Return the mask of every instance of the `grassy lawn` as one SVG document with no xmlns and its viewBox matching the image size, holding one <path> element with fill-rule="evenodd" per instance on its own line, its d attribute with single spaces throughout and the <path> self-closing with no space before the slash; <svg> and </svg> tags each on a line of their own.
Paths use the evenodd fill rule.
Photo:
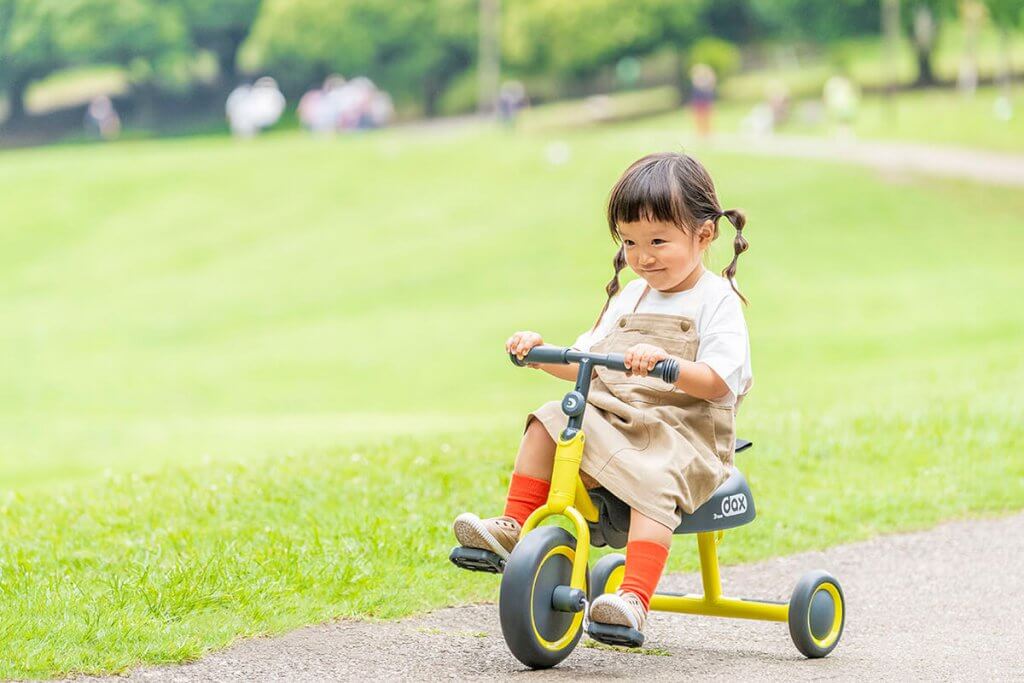
<svg viewBox="0 0 1024 683">
<path fill-rule="evenodd" d="M 891 101 L 880 95 L 870 95 L 862 97 L 852 130 L 859 139 L 903 141 L 976 148 L 1008 153 L 1024 153 L 1024 91 L 1018 86 L 1014 91 L 1014 117 L 1008 121 L 997 119 L 993 110 L 1000 91 L 992 86 L 978 89 L 974 97 L 967 99 L 954 90 L 946 89 L 917 90 L 898 93 Z M 836 127 L 823 112 L 814 113 L 809 110 L 820 102 L 804 99 L 792 102 L 790 118 L 778 129 L 778 133 L 828 137 L 836 134 Z M 743 120 L 752 112 L 753 103 L 725 99 L 720 102 L 715 111 L 715 130 L 734 133 L 747 130 Z M 645 124 L 667 130 L 674 129 L 691 134 L 695 131 L 692 114 L 688 111 L 678 111 L 653 117 Z"/>
<path fill-rule="evenodd" d="M 546 161 L 555 133 L 517 136 L 471 130 L 423 137 L 400 131 L 327 142 L 284 133 L 241 145 L 217 137 L 0 153 L 0 306 L 5 386 L 0 403 L 0 677 L 55 676 L 190 659 L 240 638 L 340 616 L 388 618 L 446 604 L 495 598 L 495 578 L 458 572 L 447 563 L 451 517 L 467 508 L 491 514 L 500 504 L 526 411 L 565 392 L 566 383 L 509 364 L 501 344 L 514 329 L 537 329 L 552 343 L 567 343 L 594 320 L 614 250 L 602 222 L 602 202 L 619 172 L 641 153 L 678 146 L 656 121 L 556 134 L 571 154 L 561 166 Z M 1024 407 L 1018 389 L 1024 379 L 1020 214 L 1024 197 L 1017 191 L 944 181 L 884 182 L 867 170 L 724 154 L 706 158 L 725 204 L 748 209 L 751 250 L 739 262 L 753 344 L 756 387 L 740 414 L 740 433 L 757 445 L 738 460 L 756 495 L 760 520 L 725 537 L 723 562 L 747 561 L 952 519 L 1024 508 Z M 691 539 L 681 539 L 670 558 L 673 571 L 697 567 Z M 729 247 L 725 238 L 712 259 L 720 269 Z"/>
</svg>

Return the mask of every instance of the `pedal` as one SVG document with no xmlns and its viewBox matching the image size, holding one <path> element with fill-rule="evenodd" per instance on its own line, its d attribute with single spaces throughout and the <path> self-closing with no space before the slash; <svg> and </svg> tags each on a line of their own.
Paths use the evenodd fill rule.
<svg viewBox="0 0 1024 683">
<path fill-rule="evenodd" d="M 630 627 L 618 625 L 606 624 L 591 621 L 589 625 L 588 634 L 595 640 L 608 645 L 628 647 L 633 648 L 642 646 L 644 642 L 644 635 L 639 631 Z"/>
<path fill-rule="evenodd" d="M 478 571 L 499 574 L 503 573 L 506 561 L 490 550 L 457 546 L 450 553 L 449 558 L 452 563 L 461 568 L 472 571 Z"/>
</svg>

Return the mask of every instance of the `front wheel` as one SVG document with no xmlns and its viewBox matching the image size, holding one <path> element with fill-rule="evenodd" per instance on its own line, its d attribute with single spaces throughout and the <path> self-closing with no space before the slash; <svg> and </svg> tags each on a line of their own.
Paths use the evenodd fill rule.
<svg viewBox="0 0 1024 683">
<path fill-rule="evenodd" d="M 789 606 L 788 620 L 791 637 L 798 650 L 808 658 L 821 658 L 829 654 L 837 646 L 845 624 L 845 601 L 839 582 L 827 572 L 818 570 L 809 572 L 801 577 L 792 593 Z"/>
<path fill-rule="evenodd" d="M 558 527 L 540 527 L 530 532 L 516 546 L 507 560 L 500 587 L 499 610 L 502 633 L 511 652 L 523 664 L 533 669 L 549 668 L 564 660 L 574 649 L 582 634 L 583 612 L 568 612 L 556 610 L 553 605 L 555 587 L 570 585 L 573 564 L 575 560 L 576 540 L 569 532 Z"/>
</svg>

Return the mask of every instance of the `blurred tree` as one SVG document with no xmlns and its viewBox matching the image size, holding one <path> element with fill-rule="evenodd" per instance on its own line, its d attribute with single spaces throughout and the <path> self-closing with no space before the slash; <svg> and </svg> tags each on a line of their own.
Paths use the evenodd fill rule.
<svg viewBox="0 0 1024 683">
<path fill-rule="evenodd" d="M 1011 42 L 1011 33 L 1019 27 L 1024 27 L 1024 4 L 1019 0 L 985 0 L 990 16 L 1000 33 L 1000 50 L 1002 54 L 1002 65 L 1000 69 L 999 79 L 1002 90 L 1003 105 L 1009 115 L 1011 104 L 1010 99 L 1013 74 Z"/>
<path fill-rule="evenodd" d="M 1011 31 L 1019 27 L 1024 27 L 1024 3 L 1020 0 L 984 0 L 993 23 L 1002 31 Z"/>
<path fill-rule="evenodd" d="M 690 61 L 695 64 L 702 63 L 711 67 L 720 81 L 739 71 L 741 60 L 740 50 L 734 45 L 723 39 L 712 37 L 698 39 L 689 52 Z"/>
<path fill-rule="evenodd" d="M 233 86 L 239 79 L 237 64 L 237 54 L 259 12 L 261 0 L 219 0 L 215 3 L 208 0 L 177 0 L 183 12 L 185 21 L 193 43 L 198 48 L 208 50 L 215 56 L 218 66 L 218 78 L 222 86 Z"/>
<path fill-rule="evenodd" d="M 817 42 L 828 42 L 838 39 L 854 36 L 876 34 L 879 30 L 879 0 L 831 0 L 824 2 L 817 0 L 750 0 L 750 4 L 767 31 L 784 38 L 810 40 Z"/>
<path fill-rule="evenodd" d="M 49 6 L 42 2 L 35 3 L 22 0 L 0 0 L 0 86 L 6 91 L 8 103 L 8 121 L 17 121 L 23 118 L 25 113 L 24 96 L 29 84 L 63 65 L 64 59 L 56 43 L 55 28 L 56 22 Z"/>
<path fill-rule="evenodd" d="M 399 99 L 418 98 L 426 115 L 434 115 L 440 94 L 453 79 L 472 65 L 477 48 L 477 0 L 419 0 L 415 3 L 396 0 L 266 0 L 243 50 L 252 52 L 256 64 L 274 74 L 285 88 L 293 92 L 316 83 L 330 73 L 337 72 L 347 77 L 366 75 Z"/>
<path fill-rule="evenodd" d="M 506 6 L 503 41 L 504 55 L 509 65 L 528 73 L 545 73 L 564 80 L 578 80 L 592 76 L 604 67 L 614 64 L 624 57 L 648 54 L 658 48 L 669 46 L 676 50 L 680 65 L 678 83 L 685 89 L 685 52 L 699 33 L 698 19 L 705 3 L 701 0 L 634 0 L 626 4 L 615 0 L 577 0 L 571 3 L 560 0 L 519 0 Z"/>
<path fill-rule="evenodd" d="M 140 74 L 139 83 L 149 84 L 174 68 L 174 60 L 181 58 L 187 48 L 186 36 L 177 9 L 161 0 L 0 0 L 0 85 L 8 93 L 9 119 L 16 121 L 24 116 L 24 95 L 29 83 L 62 68 L 84 64 L 116 64 L 128 67 L 131 73 Z"/>
<path fill-rule="evenodd" d="M 766 36 L 769 29 L 765 19 L 750 0 L 717 0 L 703 4 L 698 25 L 715 36 L 723 38 L 735 44 L 749 44 Z"/>
<path fill-rule="evenodd" d="M 920 86 L 934 85 L 937 81 L 933 66 L 933 56 L 937 43 L 942 20 L 956 13 L 956 0 L 910 0 L 903 5 L 906 11 L 906 20 L 909 24 L 914 46 L 918 69 L 915 85 Z"/>
</svg>

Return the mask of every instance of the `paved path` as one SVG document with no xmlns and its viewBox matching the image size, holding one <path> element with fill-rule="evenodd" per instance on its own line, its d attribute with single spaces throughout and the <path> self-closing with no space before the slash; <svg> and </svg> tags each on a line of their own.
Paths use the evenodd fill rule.
<svg viewBox="0 0 1024 683">
<path fill-rule="evenodd" d="M 558 668 L 540 672 L 526 672 L 507 651 L 500 633 L 496 605 L 482 605 L 445 609 L 420 617 L 386 623 L 343 621 L 304 628 L 282 637 L 252 639 L 190 665 L 136 670 L 129 676 L 132 681 L 389 680 L 466 679 L 519 680 L 639 678 L 646 680 L 718 679 L 723 680 L 1024 680 L 1024 512 L 1000 518 L 946 523 L 928 531 L 886 536 L 830 549 L 722 569 L 726 595 L 785 600 L 801 572 L 818 568 L 829 570 L 841 580 L 849 607 L 843 640 L 827 659 L 805 660 L 791 644 L 786 624 L 655 613 L 649 626 L 647 655 L 581 646 Z M 668 590 L 700 592 L 699 574 L 667 576 L 662 585 Z M 724 543 L 742 543 L 742 529 L 726 535 Z M 466 574 L 466 580 L 498 580 L 492 576 Z"/>
<path fill-rule="evenodd" d="M 971 180 L 982 183 L 1009 186 L 1024 186 L 1024 154 L 999 153 L 971 148 L 894 141 L 862 140 L 841 141 L 818 137 L 779 135 L 768 137 L 751 137 L 727 134 L 715 137 L 706 143 L 712 149 L 756 155 L 813 159 L 865 165 L 889 172 L 910 173 Z"/>
</svg>

